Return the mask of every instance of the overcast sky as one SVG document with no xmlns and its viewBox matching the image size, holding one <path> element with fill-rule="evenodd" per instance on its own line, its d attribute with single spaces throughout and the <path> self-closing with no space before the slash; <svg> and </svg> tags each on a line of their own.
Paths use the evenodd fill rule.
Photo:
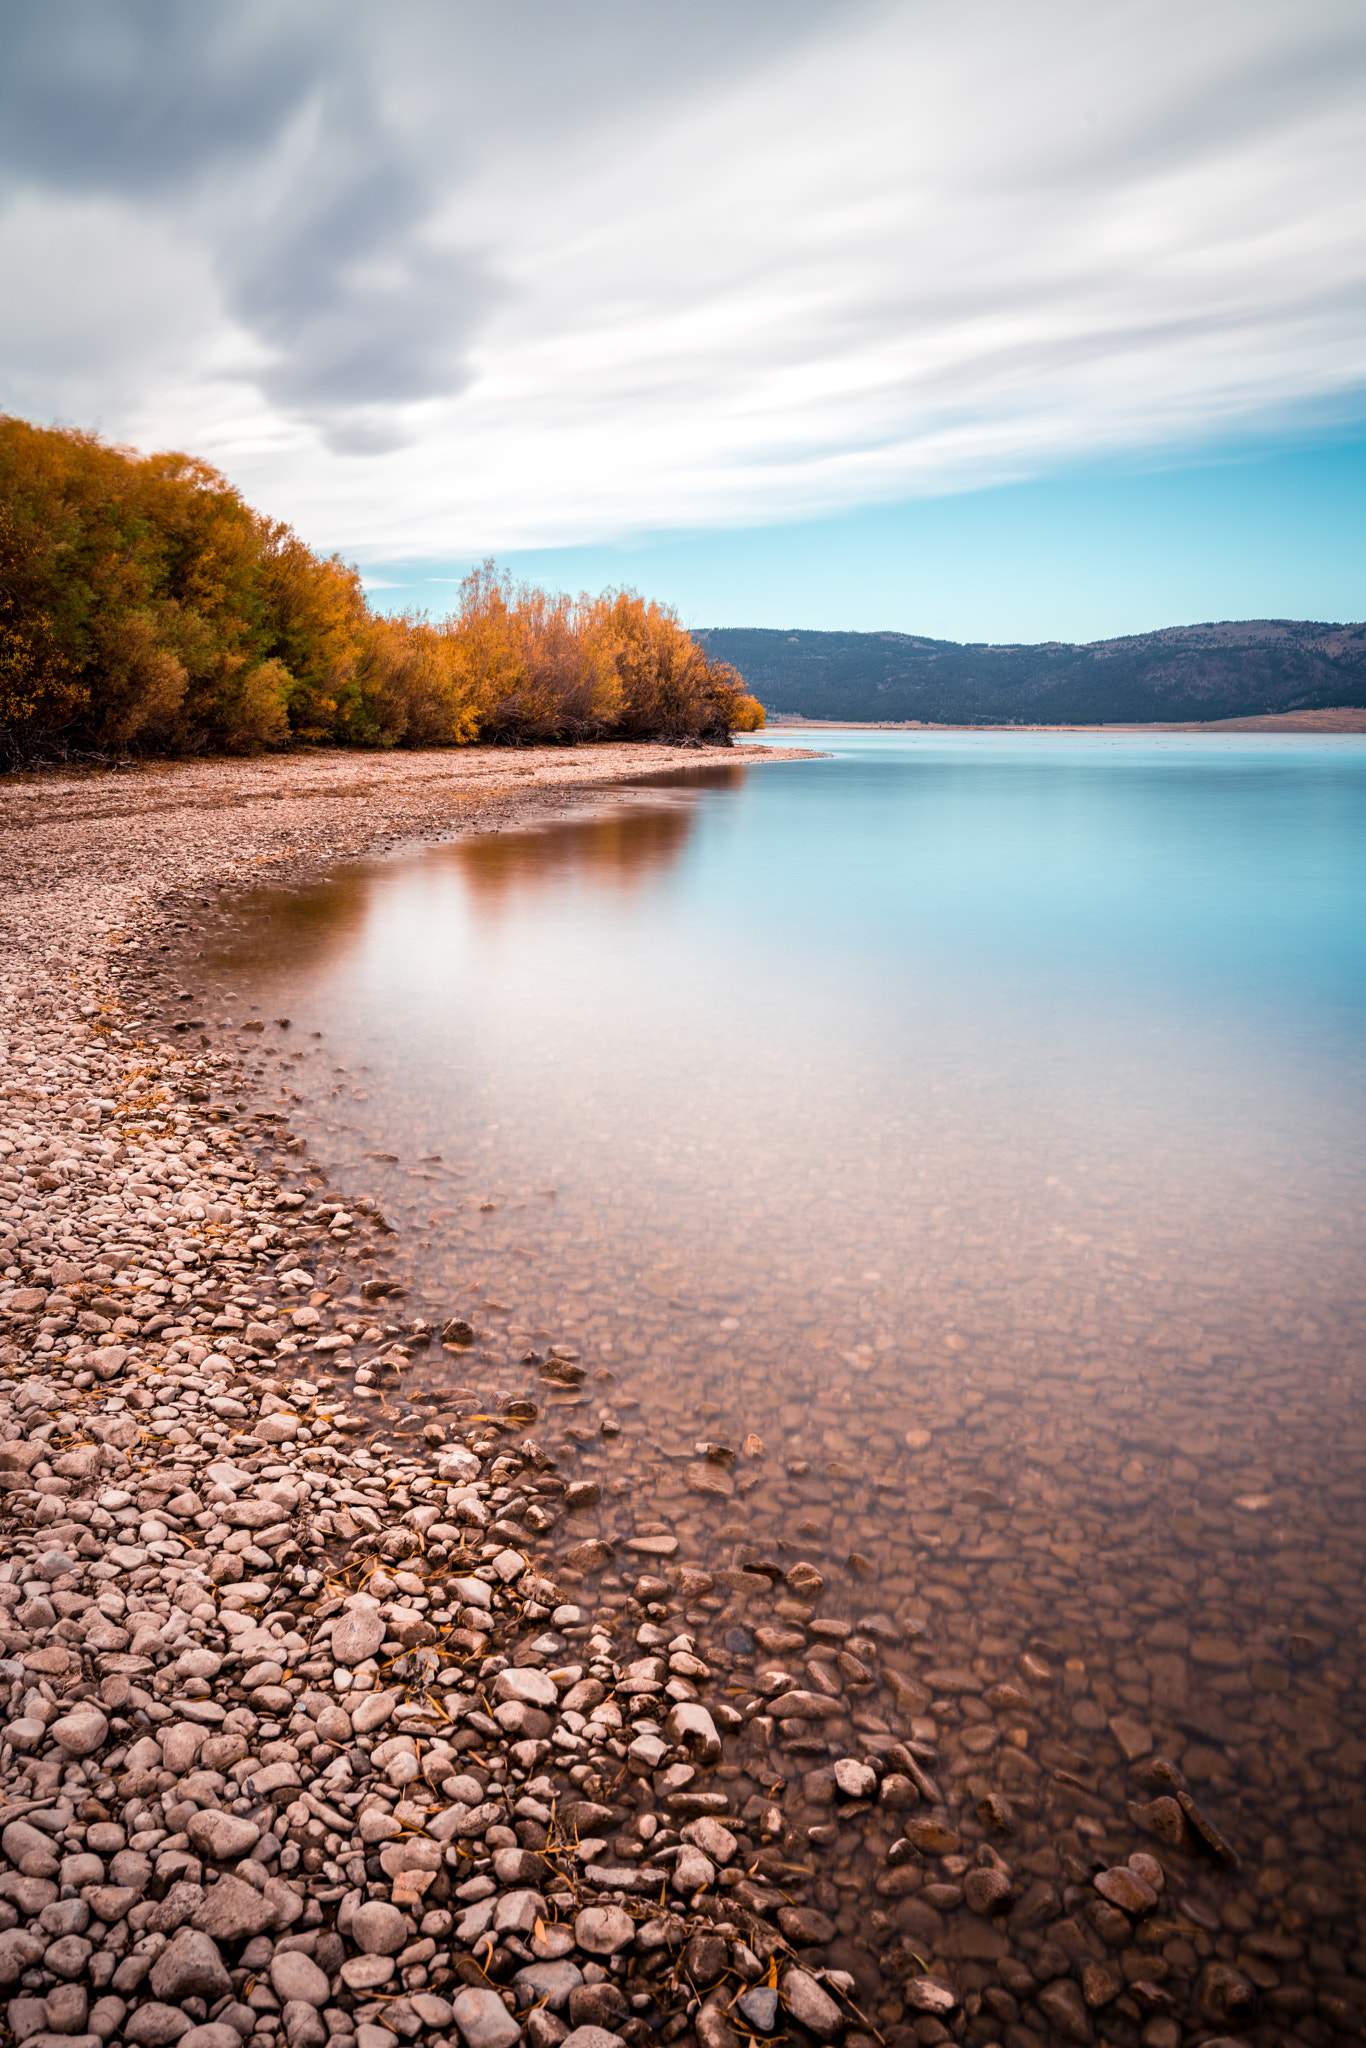
<svg viewBox="0 0 1366 2048">
<path fill-rule="evenodd" d="M 1362 616 L 1360 569 L 1326 565 L 1314 521 L 1286 522 L 1268 461 L 1356 447 L 1366 427 L 1366 13 L 1357 0 L 901 0 L 691 0 L 687 8 L 411 0 L 238 0 L 221 9 L 160 0 L 0 0 L 0 408 L 208 455 L 259 505 L 367 564 L 376 583 L 433 604 L 471 556 L 628 575 L 634 560 L 694 618 L 724 601 L 727 623 L 891 625 L 977 637 L 1129 628 L 1169 601 L 1195 617 L 1228 609 Z M 1157 508 L 1131 537 L 1137 580 L 1096 606 L 1063 559 L 1049 588 L 1011 566 L 1011 505 L 1023 545 L 1061 489 L 1082 526 L 1087 493 L 1129 475 Z M 1226 477 L 1221 509 L 1284 575 L 1239 581 L 1212 561 L 1206 593 L 1170 540 L 1184 477 Z M 923 549 L 961 531 L 958 550 L 927 580 Z M 818 593 L 808 567 L 815 539 L 833 551 Z M 1361 466 L 1336 515 L 1357 517 Z"/>
</svg>

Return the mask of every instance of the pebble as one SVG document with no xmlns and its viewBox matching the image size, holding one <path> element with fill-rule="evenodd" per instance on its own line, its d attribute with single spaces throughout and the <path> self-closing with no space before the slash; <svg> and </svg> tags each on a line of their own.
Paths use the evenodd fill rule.
<svg viewBox="0 0 1366 2048">
<path fill-rule="evenodd" d="M 331 1653 L 335 1661 L 344 1666 L 353 1666 L 373 1657 L 383 1642 L 386 1633 L 384 1621 L 378 1614 L 364 1611 L 353 1611 L 343 1614 L 337 1621 L 332 1636 Z"/>
<path fill-rule="evenodd" d="M 834 2041 L 844 2030 L 844 2020 L 840 2008 L 810 1973 L 805 1969 L 791 1968 L 780 1978 L 779 1997 L 784 2009 L 817 2040 L 823 2042 Z"/>
<path fill-rule="evenodd" d="M 779 1999 L 777 1990 L 766 1986 L 750 1986 L 741 1993 L 736 2001 L 737 2009 L 750 2026 L 760 2033 L 772 2033 L 777 2020 Z"/>
<path fill-rule="evenodd" d="M 260 1839 L 261 1831 L 255 1823 L 244 1818 L 216 1811 L 201 1811 L 192 1816 L 188 1824 L 189 1839 L 192 1846 L 219 1862 L 236 1861 L 253 1849 Z"/>
<path fill-rule="evenodd" d="M 1096 1891 L 1110 1903 L 1135 1916 L 1149 1911 L 1157 1903 L 1157 1893 L 1133 1869 L 1123 1866 L 1099 1873 L 1095 1880 Z"/>
<path fill-rule="evenodd" d="M 875 1796 L 878 1786 L 877 1776 L 870 1766 L 850 1758 L 841 1758 L 835 1763 L 834 1770 L 835 1781 L 841 1792 L 851 1799 L 863 1799 Z"/>
<path fill-rule="evenodd" d="M 517 1972 L 513 1979 L 513 1987 L 520 2007 L 541 2000 L 555 2013 L 566 2009 L 571 1991 L 584 1981 L 582 1971 L 568 1959 L 534 1963 Z"/>
<path fill-rule="evenodd" d="M 466 2048 L 509 2048 L 519 2037 L 519 2026 L 493 1990 L 466 1986 L 457 1992 L 452 2001 L 453 2016 Z M 581 2048 L 595 2048 L 595 2044 L 581 2044 Z"/>
<path fill-rule="evenodd" d="M 273 1990 L 282 2001 L 301 2001 L 311 2006 L 320 2007 L 326 2004 L 329 1996 L 329 1982 L 327 1976 L 307 1955 L 294 1951 L 274 1955 L 270 1968 L 270 1981 Z"/>
<path fill-rule="evenodd" d="M 358 1906 L 352 1916 L 349 1931 L 350 1938 L 365 1955 L 392 1956 L 407 1944 L 408 1932 L 405 1916 L 397 1907 L 381 1900 L 372 1900 Z"/>
<path fill-rule="evenodd" d="M 86 1709 L 58 1719 L 51 1726 L 51 1736 L 68 1755 L 79 1758 L 88 1756 L 101 1747 L 109 1732 L 107 1719 L 98 1711 Z"/>
<path fill-rule="evenodd" d="M 216 1944 L 206 1935 L 183 1927 L 153 1966 L 148 1981 L 155 1996 L 169 2003 L 179 2003 L 189 1996 L 215 2000 L 231 1992 L 231 1981 Z"/>
<path fill-rule="evenodd" d="M 1065 2041 L 1087 2043 L 1092 2039 L 1091 2022 L 1079 1987 L 1073 1980 L 1060 1978 L 1049 1983 L 1039 1992 L 1037 2002 L 1041 2011 L 1056 2031 Z"/>
<path fill-rule="evenodd" d="M 635 1922 L 623 1908 L 615 1906 L 592 1906 L 580 1912 L 575 1919 L 574 1934 L 576 1945 L 591 1956 L 612 1956 L 627 1947 L 635 1936 Z"/>
<path fill-rule="evenodd" d="M 914 2011 L 941 2018 L 952 2013 L 959 2003 L 958 1996 L 952 1985 L 929 1975 L 919 1975 L 908 1978 L 905 1988 L 905 2002 Z"/>
<path fill-rule="evenodd" d="M 124 2023 L 124 2038 L 136 2048 L 165 2048 L 189 2032 L 193 2022 L 175 2006 L 154 2001 L 149 2001 L 140 2005 Z"/>
<path fill-rule="evenodd" d="M 394 1300 L 382 1344 L 327 1191 L 200 1105 L 229 1063 L 222 1051 L 148 1039 L 125 1010 L 137 988 L 112 929 L 150 949 L 202 879 L 244 871 L 278 825 L 264 793 L 230 845 L 216 811 L 186 819 L 181 875 L 157 874 L 123 826 L 127 874 L 91 876 L 98 819 L 66 846 L 35 822 L 32 904 L 4 904 L 15 952 L 0 979 L 0 1223 L 11 1268 L 0 1322 L 0 1849 L 0 1972 L 12 2033 L 32 2043 L 386 2048 L 397 2033 L 554 2048 L 569 2020 L 580 2048 L 630 2047 L 687 2019 L 676 1963 L 759 2034 L 780 2023 L 778 1999 L 813 2039 L 864 2038 L 859 2009 L 892 2048 L 964 2036 L 1179 2042 L 1275 2026 L 1347 2030 L 1364 2001 L 1354 1746 L 1366 1741 L 1355 1649 L 1332 1604 L 1351 1610 L 1350 1546 L 1325 1539 L 1313 1569 L 1268 1528 L 1277 1486 L 1224 1471 L 1214 1422 L 1175 1441 L 1098 1450 L 1080 1381 L 1011 1400 L 971 1361 L 935 1378 L 933 1426 L 892 1437 L 805 1394 L 731 1459 L 721 1421 L 689 1432 L 671 1469 L 649 1453 L 618 1385 L 606 1436 L 448 1416 L 439 1444 L 347 1427 L 389 1344 L 419 1356 L 439 1341 Z M 882 1477 L 906 1522 L 905 1567 L 851 1523 L 835 1541 L 841 1491 Z M 774 1541 L 703 1542 L 701 1516 L 749 1518 L 773 1489 Z M 643 1468 L 648 1504 L 624 1506 L 609 1448 L 618 1441 Z M 1121 1535 L 1157 1511 L 1159 1454 L 1175 1506 L 1158 1545 Z M 732 2048 L 736 2025 L 713 2003 L 692 2016 L 700 2048 Z M 576 1403 L 595 1387 L 589 1347 L 556 1383 Z M 275 768 L 242 763 L 240 784 L 269 792 Z M 462 1982 L 460 1969 L 491 1968 L 497 1989 Z M 1268 1584 L 1280 1618 L 1251 1620 Z"/>
</svg>

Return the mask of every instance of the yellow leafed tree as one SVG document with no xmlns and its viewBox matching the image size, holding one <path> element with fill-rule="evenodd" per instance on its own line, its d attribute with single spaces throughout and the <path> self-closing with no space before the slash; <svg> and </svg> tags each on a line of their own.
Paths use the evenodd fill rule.
<svg viewBox="0 0 1366 2048">
<path fill-rule="evenodd" d="M 457 609 L 446 621 L 372 611 L 355 567 L 311 549 L 287 525 L 256 513 L 215 469 L 184 453 L 139 455 L 88 434 L 0 416 L 0 734 L 11 761 L 65 755 L 100 758 L 127 750 L 172 754 L 298 744 L 378 747 L 585 741 L 608 738 L 718 739 L 763 725 L 763 711 L 731 669 L 710 660 L 670 610 L 625 591 L 576 598 L 519 583 L 487 561 L 464 579 Z"/>
</svg>

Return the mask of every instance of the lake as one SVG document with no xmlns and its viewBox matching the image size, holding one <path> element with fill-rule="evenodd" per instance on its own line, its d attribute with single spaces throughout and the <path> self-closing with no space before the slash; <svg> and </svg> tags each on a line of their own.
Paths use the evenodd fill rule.
<svg viewBox="0 0 1366 2048">
<path fill-rule="evenodd" d="M 510 830 L 345 868 L 315 886 L 257 892 L 196 971 L 220 1017 L 291 1018 L 277 1051 L 244 1056 L 243 1085 L 266 1090 L 352 1205 L 363 1259 L 409 1286 L 404 1313 L 469 1317 L 478 1347 L 420 1353 L 403 1384 L 471 1413 L 528 1393 L 566 1477 L 599 1481 L 600 1502 L 565 1517 L 542 1554 L 598 1536 L 618 1545 L 600 1596 L 619 1603 L 661 1538 L 716 1583 L 687 1610 L 723 1671 L 747 1630 L 789 1631 L 818 1603 L 868 1699 L 843 1738 L 875 1753 L 890 1740 L 878 1659 L 898 1672 L 896 1700 L 963 1810 L 998 1793 L 1015 1803 L 1016 1855 L 1116 1854 L 1168 1825 L 1192 1914 L 1148 1960 L 1176 1982 L 1226 1951 L 1272 2001 L 1305 1970 L 1253 1938 L 1328 1944 L 1315 1984 L 1363 1942 L 1355 1902 L 1365 1881 L 1362 1339 L 1366 1329 L 1366 742 L 1353 737 L 801 731 L 828 759 L 697 768 Z M 859 1838 L 826 1884 L 841 1930 L 875 1902 L 876 1847 Z M 824 1733 L 756 1723 L 773 1775 L 793 1778 L 830 1747 Z M 1149 1810 L 1178 1789 L 1244 1861 L 1240 1876 L 1183 1820 Z M 584 1387 L 550 1392 L 524 1353 L 579 1352 Z M 356 1196 L 377 1205 L 398 1233 L 372 1232 Z"/>
</svg>

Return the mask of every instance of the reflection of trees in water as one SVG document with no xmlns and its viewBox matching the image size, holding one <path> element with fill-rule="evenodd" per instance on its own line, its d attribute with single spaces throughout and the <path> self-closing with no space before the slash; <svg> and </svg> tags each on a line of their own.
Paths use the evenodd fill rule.
<svg viewBox="0 0 1366 2048">
<path fill-rule="evenodd" d="M 572 878 L 623 889 L 638 888 L 676 863 L 690 834 L 695 810 L 691 795 L 703 790 L 740 788 L 748 771 L 741 762 L 683 768 L 628 780 L 627 788 L 660 791 L 659 802 L 638 795 L 593 812 L 471 837 L 414 858 L 443 863 L 453 859 L 474 903 L 485 908 L 502 904 L 517 891 L 527 892 Z M 233 905 L 233 928 L 223 931 L 195 968 L 200 973 L 242 975 L 271 966 L 303 971 L 341 960 L 361 939 L 374 908 L 376 886 L 395 876 L 394 868 L 342 868 L 331 877 L 292 889 L 266 882 Z"/>
<path fill-rule="evenodd" d="M 588 817 L 558 820 L 537 829 L 476 836 L 458 844 L 456 858 L 473 900 L 485 907 L 509 897 L 573 879 L 620 889 L 638 888 L 677 862 L 691 832 L 695 813 L 691 803 L 672 805 L 625 805 Z"/>
<path fill-rule="evenodd" d="M 747 770 L 741 759 L 730 763 L 701 765 L 654 771 L 646 774 L 621 777 L 621 786 L 630 788 L 739 789 L 743 784 Z"/>
<path fill-rule="evenodd" d="M 374 875 L 352 871 L 294 890 L 267 886 L 240 897 L 232 909 L 236 928 L 221 933 L 204 955 L 204 970 L 248 974 L 270 967 L 311 968 L 350 949 L 363 932 Z"/>
</svg>

